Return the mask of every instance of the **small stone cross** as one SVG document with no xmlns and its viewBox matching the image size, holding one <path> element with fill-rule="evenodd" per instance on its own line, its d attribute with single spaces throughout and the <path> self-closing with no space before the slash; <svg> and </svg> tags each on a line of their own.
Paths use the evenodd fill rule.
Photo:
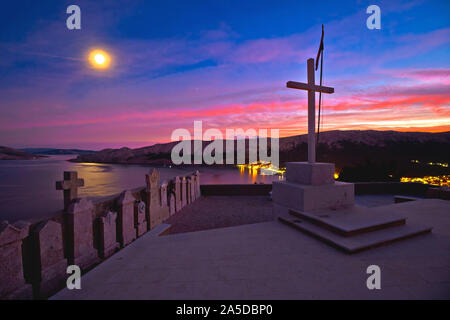
<svg viewBox="0 0 450 320">
<path fill-rule="evenodd" d="M 68 207 L 72 201 L 78 198 L 78 187 L 84 186 L 84 179 L 78 179 L 78 175 L 76 171 L 64 171 L 64 181 L 56 181 L 56 190 L 64 190 L 64 210 L 67 211 Z"/>
</svg>

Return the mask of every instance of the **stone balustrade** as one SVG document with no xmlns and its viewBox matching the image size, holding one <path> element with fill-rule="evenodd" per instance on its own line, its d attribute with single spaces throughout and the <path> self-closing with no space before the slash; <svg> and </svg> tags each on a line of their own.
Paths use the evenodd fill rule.
<svg viewBox="0 0 450 320">
<path fill-rule="evenodd" d="M 68 265 L 76 264 L 85 272 L 158 225 L 177 212 L 200 197 L 200 175 L 198 171 L 188 175 L 161 182 L 158 170 L 154 170 L 145 177 L 146 187 L 132 190 L 126 190 L 117 195 L 100 199 L 74 198 L 77 194 L 76 189 L 84 184 L 83 179 L 78 179 L 76 172 L 64 172 L 65 180 L 57 182 L 57 188 L 64 191 L 64 209 L 61 215 L 31 224 L 27 222 L 21 221 L 11 224 L 6 221 L 0 222 L 0 299 L 45 299 L 64 287 L 68 276 L 66 272 Z M 75 183 L 69 183 L 72 179 Z"/>
</svg>

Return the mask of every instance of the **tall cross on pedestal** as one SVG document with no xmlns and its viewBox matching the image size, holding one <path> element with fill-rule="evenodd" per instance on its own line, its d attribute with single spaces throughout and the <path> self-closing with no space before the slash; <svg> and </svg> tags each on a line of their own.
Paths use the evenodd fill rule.
<svg viewBox="0 0 450 320">
<path fill-rule="evenodd" d="M 334 88 L 323 86 L 319 86 L 315 84 L 314 58 L 307 59 L 307 73 L 308 83 L 305 83 L 290 81 L 287 82 L 287 87 L 289 88 L 307 90 L 308 92 L 308 163 L 314 163 L 316 159 L 315 144 L 316 146 L 315 127 L 315 92 L 320 92 L 330 94 L 334 93 Z"/>
<path fill-rule="evenodd" d="M 78 187 L 84 186 L 84 179 L 78 179 L 77 172 L 75 171 L 64 171 L 64 181 L 56 181 L 56 190 L 64 190 L 64 210 L 67 211 L 68 207 L 72 201 L 78 198 Z"/>
</svg>

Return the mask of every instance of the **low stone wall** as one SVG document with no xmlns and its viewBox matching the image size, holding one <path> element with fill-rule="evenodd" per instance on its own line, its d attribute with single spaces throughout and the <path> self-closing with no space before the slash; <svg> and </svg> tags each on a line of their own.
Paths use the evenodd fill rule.
<svg viewBox="0 0 450 320">
<path fill-rule="evenodd" d="M 427 185 L 416 183 L 384 182 L 359 182 L 355 184 L 355 195 L 370 194 L 405 194 L 432 198 L 433 197 L 445 199 L 449 193 L 448 188 L 433 188 Z M 213 184 L 209 185 L 202 185 L 201 188 L 202 194 L 206 196 L 242 196 L 265 195 L 269 195 L 272 189 L 272 184 Z"/>
<path fill-rule="evenodd" d="M 425 197 L 427 190 L 430 186 L 419 183 L 413 183 L 391 182 L 359 182 L 355 184 L 355 195 L 370 194 L 404 194 L 417 196 L 421 196 Z"/>
<path fill-rule="evenodd" d="M 439 199 L 450 200 L 450 188 L 448 187 L 442 187 L 438 188 L 434 187 L 430 187 L 429 189 L 428 187 L 426 194 L 427 198 L 435 198 Z"/>
<path fill-rule="evenodd" d="M 188 175 L 160 183 L 159 171 L 155 170 L 146 176 L 146 187 L 137 188 L 132 190 L 125 190 L 120 194 L 103 198 L 77 198 L 76 188 L 83 185 L 84 181 L 78 178 L 76 172 L 68 172 L 64 174 L 65 180 L 57 183 L 57 188 L 64 190 L 65 208 L 61 215 L 31 224 L 21 221 L 11 224 L 6 221 L 0 222 L 0 299 L 45 299 L 64 287 L 68 276 L 66 270 L 68 265 L 76 264 L 85 272 L 158 225 L 187 205 L 193 202 L 201 196 L 199 171 Z"/>
</svg>

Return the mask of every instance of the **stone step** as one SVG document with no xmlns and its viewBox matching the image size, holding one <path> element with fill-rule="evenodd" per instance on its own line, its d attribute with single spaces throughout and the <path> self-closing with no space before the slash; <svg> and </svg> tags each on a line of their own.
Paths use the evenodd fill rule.
<svg viewBox="0 0 450 320">
<path fill-rule="evenodd" d="M 395 195 L 394 197 L 394 201 L 395 203 L 399 203 L 413 201 L 420 200 L 420 198 L 416 197 L 407 196 L 401 195 Z"/>
<path fill-rule="evenodd" d="M 295 228 L 320 240 L 348 253 L 354 253 L 388 244 L 400 240 L 431 232 L 433 228 L 413 225 L 404 225 L 383 229 L 376 231 L 355 235 L 351 237 L 344 237 L 334 232 L 313 223 L 307 220 L 288 214 L 277 217 L 280 221 Z"/>
<path fill-rule="evenodd" d="M 290 214 L 296 217 L 326 229 L 339 235 L 345 237 L 351 237 L 360 234 L 381 230 L 387 228 L 404 225 L 407 220 L 403 217 L 388 211 L 384 213 L 374 212 L 369 208 L 358 206 L 353 206 L 333 211 L 334 210 L 325 210 L 313 212 L 302 212 L 294 210 L 289 210 Z"/>
</svg>

